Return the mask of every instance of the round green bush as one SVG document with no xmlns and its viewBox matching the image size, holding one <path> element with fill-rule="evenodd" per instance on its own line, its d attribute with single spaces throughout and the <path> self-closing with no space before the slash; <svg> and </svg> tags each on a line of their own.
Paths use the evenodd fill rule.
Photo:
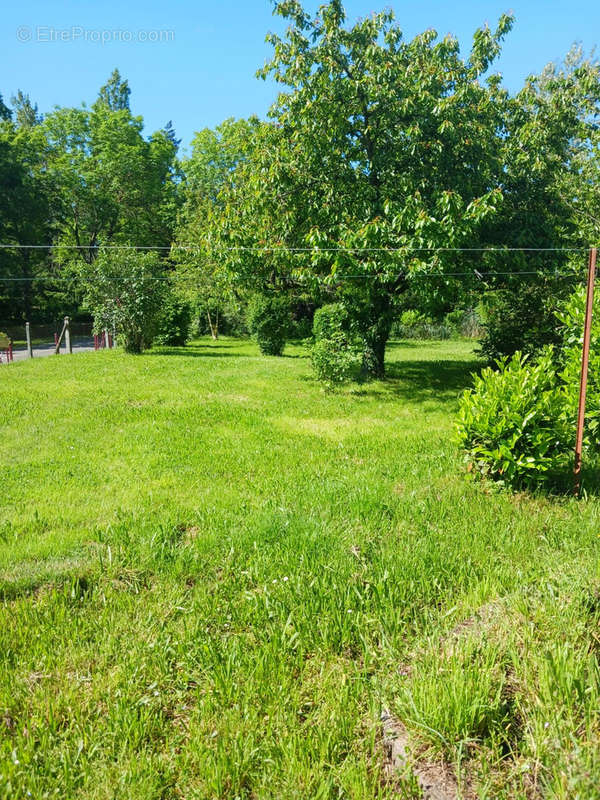
<svg viewBox="0 0 600 800">
<path fill-rule="evenodd" d="M 559 347 L 546 347 L 536 360 L 529 360 L 518 351 L 512 359 L 506 357 L 498 362 L 498 371 L 487 367 L 475 381 L 474 388 L 464 394 L 460 404 L 458 427 L 459 437 L 473 471 L 512 486 L 533 488 L 548 483 L 566 485 L 570 483 L 579 395 L 582 336 L 584 324 L 586 292 L 581 286 L 556 311 L 556 336 L 561 343 Z M 587 461 L 596 459 L 600 451 L 600 295 L 595 302 L 592 330 L 584 443 L 584 452 Z"/>
<path fill-rule="evenodd" d="M 261 295 L 254 295 L 248 305 L 247 315 L 249 331 L 255 336 L 261 352 L 266 355 L 281 356 L 289 333 L 291 322 L 289 303 L 286 298 Z"/>
<path fill-rule="evenodd" d="M 92 265 L 82 264 L 81 273 L 85 280 L 84 305 L 94 318 L 93 333 L 101 333 L 104 329 L 116 331 L 117 343 L 130 353 L 140 353 L 151 345 L 156 334 L 167 289 L 165 281 L 164 267 L 158 255 L 153 252 L 102 250 Z"/>
<path fill-rule="evenodd" d="M 311 360 L 317 379 L 330 388 L 351 380 L 357 370 L 360 363 L 360 356 L 351 334 L 348 312 L 341 304 L 329 304 L 322 307 L 315 312 L 313 324 L 313 333 L 314 341 L 311 353 Z"/>
<path fill-rule="evenodd" d="M 172 346 L 184 346 L 188 340 L 189 336 L 192 318 L 192 308 L 190 303 L 179 297 L 171 291 L 167 293 L 163 303 L 157 330 L 154 340 L 154 344 Z"/>
<path fill-rule="evenodd" d="M 499 369 L 486 368 L 475 380 L 473 389 L 466 392 L 461 399 L 457 426 L 459 438 L 472 471 L 515 488 L 538 486 L 565 469 L 572 458 L 573 430 L 566 423 L 564 412 L 564 394 L 556 373 L 552 349 L 547 349 L 535 364 L 518 352 L 512 359 L 505 358 L 497 364 Z"/>
</svg>

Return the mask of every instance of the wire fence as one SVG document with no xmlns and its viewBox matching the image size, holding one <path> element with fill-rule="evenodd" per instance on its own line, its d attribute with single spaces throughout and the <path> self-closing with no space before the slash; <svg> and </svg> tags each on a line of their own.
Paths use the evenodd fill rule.
<svg viewBox="0 0 600 800">
<path fill-rule="evenodd" d="M 329 246 L 319 247 L 291 246 L 278 243 L 255 246 L 239 246 L 211 245 L 192 243 L 176 243 L 156 246 L 131 244 L 81 245 L 0 243 L 0 250 L 58 250 L 96 252 L 107 250 L 114 251 L 146 251 L 171 252 L 182 251 L 217 254 L 222 253 L 249 253 L 275 256 L 288 254 L 319 257 L 341 253 L 358 256 L 371 254 L 422 255 L 433 256 L 437 254 L 502 255 L 518 254 L 533 255 L 564 253 L 573 255 L 588 253 L 590 248 L 579 246 L 523 247 L 501 246 L 467 247 L 432 247 L 405 245 L 393 247 L 357 247 Z M 411 269 L 395 274 L 390 270 L 373 269 L 367 272 L 336 272 L 328 275 L 308 270 L 303 274 L 301 269 L 292 270 L 293 275 L 287 279 L 299 286 L 312 282 L 338 282 L 346 280 L 384 280 L 390 282 L 407 278 L 413 281 L 425 279 L 442 280 L 457 278 L 475 278 L 482 282 L 489 281 L 499 278 L 527 278 L 536 277 L 572 281 L 583 280 L 585 273 L 582 259 L 581 275 L 575 270 L 562 271 L 557 269 L 523 269 L 513 270 L 499 269 L 483 271 L 475 267 L 458 271 L 439 269 L 435 270 Z M 73 285 L 84 285 L 94 279 L 68 273 L 55 272 L 24 276 L 0 276 L 0 283 L 68 282 Z M 162 275 L 147 275 L 145 280 L 171 282 L 177 278 L 173 273 Z"/>
<path fill-rule="evenodd" d="M 398 254 L 402 255 L 469 254 L 508 256 L 512 254 L 538 255 L 562 253 L 570 255 L 581 254 L 581 268 L 573 267 L 566 271 L 554 268 L 542 269 L 492 269 L 430 270 L 422 269 L 408 270 L 395 274 L 390 268 L 361 272 L 320 272 L 316 270 L 294 270 L 286 278 L 290 286 L 303 287 L 319 284 L 330 291 L 340 287 L 344 281 L 377 280 L 390 284 L 395 280 L 409 280 L 417 285 L 421 279 L 431 280 L 470 279 L 480 286 L 482 293 L 494 293 L 497 279 L 519 279 L 540 278 L 546 280 L 583 283 L 585 276 L 585 260 L 582 254 L 591 252 L 589 248 L 579 246 L 519 247 L 500 246 L 468 247 L 428 247 L 404 245 L 393 247 L 297 247 L 275 243 L 256 246 L 218 246 L 216 252 L 243 252 L 275 255 L 284 254 L 320 257 L 340 253 L 357 255 Z M 29 328 L 29 340 L 25 339 L 25 325 L 3 325 L 0 329 L 11 342 L 13 353 L 18 359 L 28 350 L 35 356 L 61 352 L 61 343 L 56 350 L 58 334 L 62 321 L 50 324 L 32 324 Z M 24 244 L 0 242 L 0 250 L 16 250 L 127 251 L 206 251 L 206 244 L 178 243 L 170 245 L 109 244 L 103 245 Z M 394 331 L 398 337 L 417 339 L 450 338 L 457 333 L 456 327 L 431 320 L 405 326 L 398 320 Z M 107 333 L 94 337 L 91 322 L 70 322 L 71 344 L 75 350 L 98 349 L 112 343 L 112 336 Z M 68 271 L 25 276 L 11 275 L 0 276 L 0 284 L 26 284 L 67 282 L 71 285 L 82 285 L 91 280 Z M 458 335 L 467 338 L 480 338 L 483 332 L 482 322 L 472 316 L 468 329 L 458 330 Z M 179 278 L 171 272 L 163 275 L 147 275 L 145 280 L 174 282 Z"/>
<path fill-rule="evenodd" d="M 60 339 L 60 335 L 64 325 L 64 319 L 53 323 L 40 323 L 0 324 L 0 332 L 8 338 L 11 346 L 10 360 L 18 361 L 33 357 L 41 357 L 70 352 L 78 352 L 91 351 L 105 346 L 103 337 L 95 337 L 92 330 L 93 323 L 89 321 L 69 322 L 69 343 L 64 338 Z M 8 354 L 5 350 L 3 363 L 8 363 Z"/>
</svg>

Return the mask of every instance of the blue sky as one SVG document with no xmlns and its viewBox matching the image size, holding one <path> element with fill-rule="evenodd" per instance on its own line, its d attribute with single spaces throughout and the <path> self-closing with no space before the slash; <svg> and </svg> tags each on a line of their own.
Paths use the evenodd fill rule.
<svg viewBox="0 0 600 800">
<path fill-rule="evenodd" d="M 281 21 L 272 16 L 270 0 L 170 0 L 102 0 L 24 0 L 4 5 L 0 35 L 0 91 L 6 100 L 19 89 L 29 93 L 43 112 L 54 107 L 94 102 L 98 89 L 116 66 L 132 86 L 132 111 L 144 116 L 148 134 L 171 119 L 185 147 L 196 130 L 217 124 L 228 116 L 264 115 L 276 93 L 275 85 L 256 80 L 254 73 L 271 52 L 264 40 L 267 30 L 282 30 Z M 441 36 L 449 32 L 458 36 L 464 51 L 468 48 L 473 30 L 487 20 L 492 26 L 502 12 L 513 11 L 518 22 L 506 43 L 499 67 L 510 90 L 518 89 L 526 75 L 538 71 L 548 62 L 562 57 L 576 40 L 589 50 L 600 40 L 600 3 L 595 0 L 453 0 L 418 0 L 347 0 L 345 5 L 350 20 L 391 5 L 404 34 L 409 37 L 433 26 Z M 143 36 L 150 39 L 162 36 L 164 41 L 135 41 Z M 318 2 L 305 2 L 307 8 L 316 9 Z"/>
</svg>

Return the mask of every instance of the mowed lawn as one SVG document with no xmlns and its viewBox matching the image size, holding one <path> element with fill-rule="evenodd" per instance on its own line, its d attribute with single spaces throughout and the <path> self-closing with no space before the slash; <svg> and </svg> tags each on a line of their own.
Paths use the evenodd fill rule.
<svg viewBox="0 0 600 800">
<path fill-rule="evenodd" d="M 0 793 L 3 798 L 362 798 L 420 797 L 417 782 L 409 772 L 388 775 L 380 716 L 385 712 L 409 733 L 414 763 L 446 764 L 457 780 L 456 796 L 487 798 L 600 798 L 600 505 L 593 493 L 585 500 L 509 494 L 469 480 L 452 432 L 458 398 L 479 363 L 465 342 L 397 343 L 390 348 L 388 380 L 326 393 L 314 381 L 304 349 L 291 345 L 282 358 L 261 357 L 253 343 L 225 339 L 131 357 L 116 351 L 39 359 L 0 368 Z"/>
</svg>

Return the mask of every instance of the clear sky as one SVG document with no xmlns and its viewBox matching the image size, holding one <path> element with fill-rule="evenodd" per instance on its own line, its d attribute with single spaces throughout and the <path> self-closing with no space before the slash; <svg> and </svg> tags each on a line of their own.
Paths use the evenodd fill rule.
<svg viewBox="0 0 600 800">
<path fill-rule="evenodd" d="M 216 125 L 228 116 L 264 115 L 276 93 L 275 85 L 256 80 L 254 74 L 271 52 L 264 40 L 268 30 L 282 30 L 281 20 L 273 18 L 271 0 L 85 0 L 23 0 L 4 4 L 0 34 L 0 91 L 7 101 L 19 88 L 28 93 L 44 113 L 56 105 L 67 106 L 93 102 L 100 86 L 116 66 L 129 81 L 132 91 L 132 111 L 144 116 L 147 134 L 171 120 L 179 137 L 188 145 L 195 130 Z M 600 41 L 600 2 L 594 0 L 419 0 L 345 0 L 350 20 L 391 5 L 405 34 L 408 38 L 432 26 L 441 35 L 453 32 L 467 51 L 474 29 L 487 20 L 492 26 L 503 11 L 515 12 L 516 27 L 507 40 L 499 66 L 509 90 L 517 90 L 526 75 L 540 71 L 547 62 L 563 57 L 573 42 L 580 42 L 588 51 Z M 320 3 L 307 0 L 304 5 L 313 11 Z"/>
</svg>

